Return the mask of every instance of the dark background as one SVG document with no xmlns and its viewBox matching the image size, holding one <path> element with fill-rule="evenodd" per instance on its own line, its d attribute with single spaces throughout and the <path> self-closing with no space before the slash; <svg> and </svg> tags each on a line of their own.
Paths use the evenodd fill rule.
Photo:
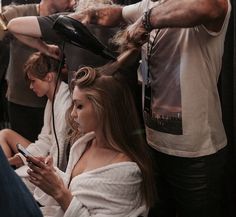
<svg viewBox="0 0 236 217">
<path fill-rule="evenodd" d="M 222 72 L 219 81 L 219 86 L 218 84 L 222 105 L 222 111 L 224 124 L 226 131 L 228 139 L 228 146 L 229 152 L 226 171 L 225 172 L 225 182 L 224 195 L 225 193 L 224 201 L 222 201 L 222 205 L 225 211 L 225 217 L 236 217 L 236 153 L 236 14 L 236 4 L 235 0 L 231 0 L 232 8 L 232 12 L 229 26 L 228 31 L 226 37 L 225 46 L 225 50 L 223 58 Z M 13 2 L 18 4 L 27 3 L 36 3 L 40 0 L 15 0 Z M 124 4 L 133 2 L 137 2 L 139 0 L 130 0 L 119 1 L 119 3 Z M 3 6 L 11 3 L 12 1 L 8 0 L 3 0 L 2 2 Z M 0 49 L 0 56 L 3 50 L 4 49 Z"/>
</svg>

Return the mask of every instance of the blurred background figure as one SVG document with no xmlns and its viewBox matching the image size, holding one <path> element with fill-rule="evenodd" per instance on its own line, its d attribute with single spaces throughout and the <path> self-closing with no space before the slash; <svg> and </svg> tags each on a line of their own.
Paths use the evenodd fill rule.
<svg viewBox="0 0 236 217">
<path fill-rule="evenodd" d="M 9 129 L 4 129 L 0 131 L 0 144 L 10 164 L 16 168 L 20 168 L 15 171 L 20 177 L 25 178 L 24 181 L 32 192 L 34 190 L 34 186 L 28 182 L 28 176 L 27 171 L 28 167 L 24 156 L 18 152 L 16 145 L 19 143 L 29 151 L 34 156 L 39 156 L 44 157 L 50 155 L 54 160 L 55 166 L 62 170 L 66 169 L 67 161 L 67 154 L 66 154 L 68 145 L 67 138 L 68 140 L 69 130 L 66 119 L 66 111 L 71 105 L 71 98 L 68 84 L 65 83 L 58 78 L 59 72 L 60 62 L 53 58 L 39 52 L 37 52 L 32 54 L 26 62 L 24 69 L 25 75 L 29 83 L 29 87 L 35 92 L 38 97 L 46 96 L 48 99 L 44 114 L 44 125 L 36 141 L 31 141 L 14 131 Z M 67 70 L 64 67 L 63 70 Z"/>
<path fill-rule="evenodd" d="M 6 158 L 0 146 L 0 162 L 1 160 L 0 169 L 0 190 L 1 194 L 0 201 L 1 217 L 17 217 L 21 216 L 28 217 L 43 217 L 43 216 L 38 207 L 38 205 L 35 201 L 33 197 L 21 180 L 10 167 Z"/>
<path fill-rule="evenodd" d="M 23 65 L 27 59 L 35 50 L 19 42 L 16 38 L 12 37 L 10 41 L 10 56 L 8 68 L 6 73 L 7 87 L 8 113 L 11 130 L 12 129 L 17 132 L 31 141 L 35 140 L 40 132 L 43 122 L 43 115 L 44 109 L 46 102 L 46 98 L 39 98 L 28 88 L 23 75 Z M 2 13 L 3 20 L 6 24 L 12 19 L 17 17 L 30 16 L 44 16 L 55 13 L 65 11 L 72 10 L 76 2 L 72 0 L 63 0 L 59 1 L 49 0 L 43 0 L 38 4 L 34 4 L 12 5 L 7 6 Z"/>
</svg>

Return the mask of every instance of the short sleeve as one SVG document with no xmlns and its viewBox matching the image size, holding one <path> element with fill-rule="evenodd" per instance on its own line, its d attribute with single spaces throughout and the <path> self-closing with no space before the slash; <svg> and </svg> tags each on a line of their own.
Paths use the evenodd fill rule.
<svg viewBox="0 0 236 217">
<path fill-rule="evenodd" d="M 142 17 L 142 13 L 141 2 L 134 4 L 123 7 L 122 14 L 123 18 L 126 22 L 130 24 L 135 22 L 141 15 Z"/>
<path fill-rule="evenodd" d="M 37 17 L 40 28 L 42 35 L 42 39 L 50 43 L 50 42 L 55 44 L 60 43 L 62 39 L 53 28 L 54 23 L 56 20 L 62 13 L 57 13 L 59 14 L 55 14 L 48 16 Z M 63 13 L 63 15 L 66 15 L 68 13 Z"/>
</svg>

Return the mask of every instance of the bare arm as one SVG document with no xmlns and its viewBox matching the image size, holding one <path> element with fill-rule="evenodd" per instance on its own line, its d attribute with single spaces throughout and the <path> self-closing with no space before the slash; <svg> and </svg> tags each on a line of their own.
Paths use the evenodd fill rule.
<svg viewBox="0 0 236 217">
<path fill-rule="evenodd" d="M 221 29 L 225 16 L 227 12 L 228 5 L 227 0 L 170 0 L 166 0 L 160 4 L 152 9 L 150 16 L 150 22 L 154 28 L 177 27 L 191 27 L 196 26 L 202 24 L 208 29 L 214 31 L 218 31 Z"/>
<path fill-rule="evenodd" d="M 55 58 L 59 59 L 61 53 L 59 47 L 54 45 L 50 45 L 41 40 L 42 33 L 41 32 L 37 18 L 38 17 L 32 16 L 28 16 L 30 17 L 21 17 L 13 19 L 9 22 L 7 26 L 8 30 L 9 31 L 20 41 L 25 44 L 42 52 L 46 54 Z"/>
<path fill-rule="evenodd" d="M 42 36 L 38 21 L 36 16 L 29 16 L 27 17 L 23 17 L 15 18 L 11 20 L 10 21 L 7 26 L 8 30 L 12 33 L 15 34 L 19 34 L 28 36 L 32 37 L 36 37 L 40 38 Z"/>
<path fill-rule="evenodd" d="M 64 185 L 63 181 L 60 177 L 56 172 L 53 166 L 53 161 L 52 157 L 43 158 L 41 157 L 36 158 L 32 157 L 28 157 L 30 170 L 28 170 L 29 177 L 29 181 L 31 182 L 40 188 L 46 193 L 54 198 L 60 205 L 63 210 L 66 211 L 69 206 L 71 202 L 73 197 L 69 189 Z"/>
<path fill-rule="evenodd" d="M 114 5 L 112 6 L 111 5 L 107 6 L 99 7 L 95 8 L 91 8 L 84 11 L 78 13 L 74 13 L 70 15 L 71 17 L 80 21 L 85 24 L 87 23 L 94 24 L 111 27 L 117 26 L 121 23 L 125 21 L 124 20 L 122 16 L 122 11 L 123 7 L 118 5 Z"/>
<path fill-rule="evenodd" d="M 222 27 L 228 8 L 227 0 L 165 0 L 160 3 L 156 4 L 149 12 L 149 19 L 145 19 L 146 23 L 142 21 L 143 17 L 140 17 L 136 22 L 131 25 L 122 33 L 115 39 L 115 43 L 119 44 L 121 50 L 125 50 L 134 47 L 138 47 L 144 43 L 148 40 L 148 33 L 153 29 L 158 29 L 172 27 L 178 27 L 182 28 L 193 27 L 199 25 L 204 25 L 208 30 L 216 32 L 220 31 Z M 150 24 L 145 26 L 144 23 Z"/>
<path fill-rule="evenodd" d="M 61 52 L 58 46 L 57 45 L 53 45 L 45 43 L 44 41 L 39 38 L 27 36 L 15 33 L 14 35 L 18 40 L 27 45 L 38 50 L 43 53 L 54 58 L 59 59 L 60 59 Z"/>
</svg>

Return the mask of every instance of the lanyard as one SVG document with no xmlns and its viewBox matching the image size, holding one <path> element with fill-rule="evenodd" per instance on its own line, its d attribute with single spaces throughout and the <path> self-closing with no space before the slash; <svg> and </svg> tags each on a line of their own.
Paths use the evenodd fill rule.
<svg viewBox="0 0 236 217">
<path fill-rule="evenodd" d="M 158 34 L 159 34 L 160 30 L 159 28 L 156 33 L 152 42 L 151 44 L 150 41 L 150 35 L 149 33 L 149 37 L 147 45 L 147 82 L 149 85 L 151 81 L 150 80 L 150 63 L 152 52 L 154 45 L 155 42 Z"/>
<path fill-rule="evenodd" d="M 150 41 L 150 36 L 149 34 L 149 38 L 147 46 L 147 83 L 145 84 L 144 95 L 144 117 L 149 116 L 147 115 L 152 115 L 152 110 L 151 106 L 152 96 L 151 82 L 150 77 L 150 64 L 151 56 L 154 45 L 155 42 L 158 34 L 160 30 L 157 30 L 157 31 L 151 44 Z"/>
</svg>

